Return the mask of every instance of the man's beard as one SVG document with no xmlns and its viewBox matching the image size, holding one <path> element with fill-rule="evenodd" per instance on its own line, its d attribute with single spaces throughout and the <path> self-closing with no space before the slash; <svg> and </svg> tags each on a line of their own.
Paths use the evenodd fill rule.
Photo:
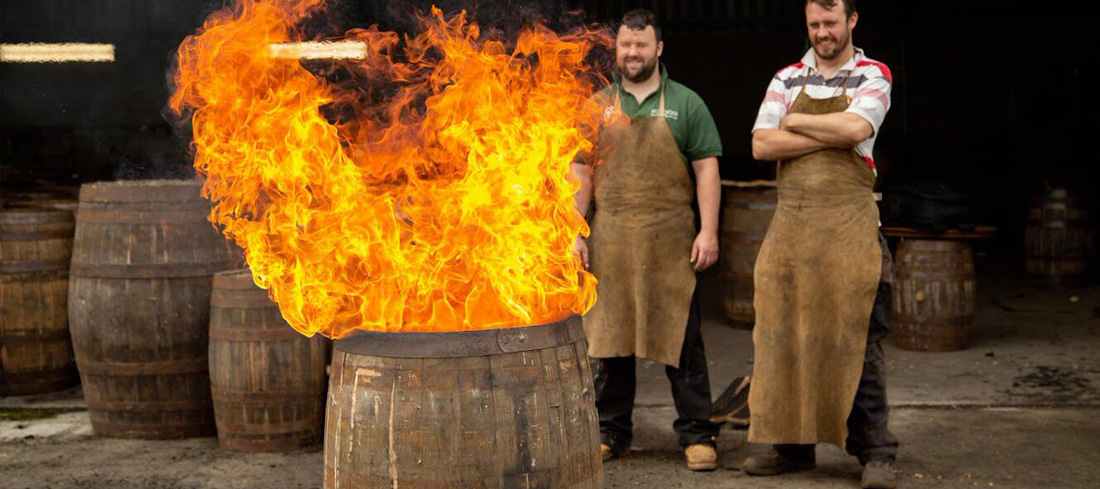
<svg viewBox="0 0 1100 489">
<path fill-rule="evenodd" d="M 816 40 L 813 44 L 813 48 L 818 57 L 825 60 L 830 60 L 834 59 L 847 49 L 850 42 L 850 32 L 846 32 L 842 38 L 836 39 L 833 44 L 835 47 L 831 53 L 824 53 L 817 47 L 821 40 Z"/>
<path fill-rule="evenodd" d="M 618 68 L 622 77 L 634 83 L 640 83 L 649 79 L 654 72 L 657 66 L 657 58 L 655 57 L 647 63 L 639 57 L 632 57 L 624 59 L 622 64 Z M 643 61 L 643 64 L 641 68 L 635 75 L 631 76 L 626 68 L 627 62 L 632 61 L 633 60 Z"/>
</svg>

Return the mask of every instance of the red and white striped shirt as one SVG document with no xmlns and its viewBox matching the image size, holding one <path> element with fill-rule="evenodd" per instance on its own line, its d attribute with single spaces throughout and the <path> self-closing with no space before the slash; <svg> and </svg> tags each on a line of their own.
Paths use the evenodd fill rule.
<svg viewBox="0 0 1100 489">
<path fill-rule="evenodd" d="M 892 73 L 885 64 L 866 57 L 861 49 L 855 48 L 854 56 L 831 78 L 826 80 L 816 68 L 816 60 L 812 47 L 803 57 L 800 62 L 786 67 L 777 72 L 770 83 L 753 128 L 754 133 L 757 129 L 778 129 L 782 120 L 802 90 L 804 82 L 807 95 L 814 98 L 828 98 L 845 94 L 852 98 L 846 112 L 856 114 L 867 120 L 873 128 L 873 135 L 856 146 L 856 152 L 874 168 L 873 149 L 880 128 L 890 107 L 890 96 L 892 84 Z"/>
</svg>

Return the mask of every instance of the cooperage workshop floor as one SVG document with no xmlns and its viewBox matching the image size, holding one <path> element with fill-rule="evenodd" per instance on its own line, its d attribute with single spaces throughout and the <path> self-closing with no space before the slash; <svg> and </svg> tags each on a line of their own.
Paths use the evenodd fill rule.
<svg viewBox="0 0 1100 489">
<path fill-rule="evenodd" d="M 888 343 L 892 427 L 902 444 L 898 467 L 903 487 L 954 488 L 1100 488 L 1100 349 L 1100 288 L 1056 289 L 1034 287 L 1014 278 L 997 278 L 997 272 L 979 262 L 979 306 L 971 349 L 953 353 L 921 353 L 901 351 Z M 0 420 L 29 409 L 68 408 L 72 411 L 32 421 L 0 421 L 0 488 L 253 488 L 276 489 L 320 486 L 321 453 L 243 455 L 219 451 L 213 438 L 163 442 L 112 440 L 92 436 L 77 390 L 50 396 L 0 399 Z M 675 415 L 662 367 L 644 362 L 639 365 L 640 390 L 634 455 L 605 465 L 606 488 L 858 488 L 859 465 L 835 447 L 820 447 L 818 471 L 767 479 L 750 478 L 739 471 L 740 461 L 762 448 L 744 445 L 744 431 L 725 431 L 720 438 L 721 469 L 711 473 L 692 473 L 683 468 L 671 425 Z M 750 333 L 725 327 L 715 307 L 707 307 L 706 341 L 715 395 L 734 377 L 750 372 Z"/>
</svg>

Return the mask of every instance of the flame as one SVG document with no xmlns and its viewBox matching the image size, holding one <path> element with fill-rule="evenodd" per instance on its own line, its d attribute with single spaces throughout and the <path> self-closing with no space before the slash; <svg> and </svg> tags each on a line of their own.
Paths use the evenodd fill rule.
<svg viewBox="0 0 1100 489">
<path fill-rule="evenodd" d="M 243 1 L 208 18 L 202 28 L 180 45 L 170 108 L 191 118 L 196 169 L 205 179 L 203 192 L 214 204 L 209 218 L 242 247 L 257 284 L 267 289 L 289 323 L 300 332 L 338 338 L 355 329 L 386 331 L 436 331 L 508 327 L 543 323 L 586 312 L 595 303 L 595 281 L 573 254 L 574 237 L 589 230 L 573 203 L 578 184 L 569 171 L 576 154 L 591 150 L 600 109 L 590 98 L 597 80 L 584 58 L 606 35 L 590 31 L 560 36 L 540 25 L 524 30 L 512 44 L 486 39 L 462 13 L 447 19 L 437 8 L 421 19 L 422 33 L 412 38 L 372 28 L 350 30 L 342 41 L 364 41 L 368 49 L 364 59 L 339 62 L 360 81 L 356 86 L 326 82 L 295 61 L 272 57 L 269 45 L 294 41 L 295 25 L 322 6 L 323 0 Z M 352 118 L 335 123 L 323 114 L 333 107 L 351 107 Z"/>
</svg>

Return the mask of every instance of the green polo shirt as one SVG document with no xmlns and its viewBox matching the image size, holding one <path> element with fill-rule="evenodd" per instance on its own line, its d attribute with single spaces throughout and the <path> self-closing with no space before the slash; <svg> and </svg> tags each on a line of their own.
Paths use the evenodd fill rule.
<svg viewBox="0 0 1100 489">
<path fill-rule="evenodd" d="M 665 94 L 665 118 L 671 132 L 687 162 L 722 155 L 721 139 L 712 115 L 699 95 L 689 88 L 669 78 L 666 67 L 661 63 L 661 86 Z M 623 89 L 616 76 L 614 82 L 600 91 L 596 97 L 607 104 L 611 104 L 613 91 L 618 91 L 621 109 L 625 115 L 633 119 L 658 116 L 660 89 L 649 95 L 639 103 L 633 95 Z"/>
</svg>

